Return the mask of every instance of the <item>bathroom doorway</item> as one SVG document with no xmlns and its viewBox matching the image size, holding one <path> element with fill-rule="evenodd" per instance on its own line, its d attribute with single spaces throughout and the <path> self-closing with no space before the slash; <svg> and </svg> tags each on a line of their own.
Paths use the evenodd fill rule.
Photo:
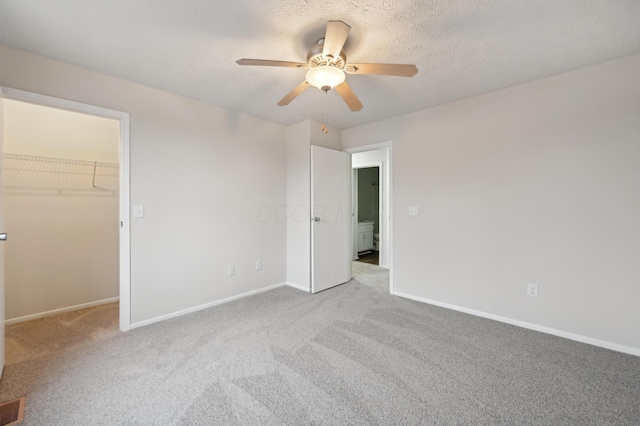
<svg viewBox="0 0 640 426">
<path fill-rule="evenodd" d="M 354 255 L 354 260 L 379 266 L 380 234 L 381 202 L 382 197 L 381 174 L 382 169 L 380 164 L 379 166 L 357 168 L 353 168 L 354 178 L 354 215 L 357 219 L 356 242 L 356 249 Z"/>
<path fill-rule="evenodd" d="M 352 237 L 353 241 L 352 266 L 352 277 L 356 279 L 364 275 L 382 273 L 384 269 L 388 269 L 387 275 L 389 292 L 393 294 L 394 289 L 393 252 L 392 190 L 393 186 L 392 159 L 392 142 L 374 144 L 345 149 L 347 153 L 351 154 L 352 164 L 352 206 L 353 212 Z M 364 210 L 370 210 L 363 215 L 359 215 L 358 191 L 357 180 L 361 169 L 370 169 L 374 171 L 362 172 L 374 175 L 377 169 L 377 187 L 375 180 L 364 179 L 370 185 L 364 185 L 364 192 L 368 192 L 372 199 L 363 205 Z M 370 240 L 366 241 L 369 236 L 365 236 L 365 241 L 372 250 L 373 256 L 377 255 L 378 265 L 361 262 L 372 254 L 364 254 L 358 247 L 359 230 L 363 232 L 370 232 Z M 376 208 L 378 212 L 378 222 L 376 227 L 374 216 Z M 369 225 L 366 221 L 373 221 Z M 377 201 L 375 198 L 377 188 Z"/>
</svg>

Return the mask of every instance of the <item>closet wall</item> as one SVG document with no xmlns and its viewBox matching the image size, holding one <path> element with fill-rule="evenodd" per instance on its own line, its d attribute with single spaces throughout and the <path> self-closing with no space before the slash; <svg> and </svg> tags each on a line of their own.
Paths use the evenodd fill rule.
<svg viewBox="0 0 640 426">
<path fill-rule="evenodd" d="M 5 100 L 5 170 L 3 181 L 5 192 L 5 220 L 10 239 L 6 244 L 6 320 L 30 319 L 53 311 L 115 300 L 119 291 L 119 234 L 118 227 L 119 125 L 117 121 L 9 100 Z"/>
</svg>

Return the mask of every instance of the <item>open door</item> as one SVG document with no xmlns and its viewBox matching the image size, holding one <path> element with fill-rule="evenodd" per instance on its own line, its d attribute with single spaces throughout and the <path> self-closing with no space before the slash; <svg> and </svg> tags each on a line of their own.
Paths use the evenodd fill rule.
<svg viewBox="0 0 640 426">
<path fill-rule="evenodd" d="M 351 279 L 351 259 L 352 255 L 351 228 L 352 215 L 351 210 L 351 162 L 350 155 L 346 153 L 311 145 L 311 203 L 312 207 L 311 246 L 311 292 L 315 293 L 345 283 Z"/>
<path fill-rule="evenodd" d="M 5 364 L 5 329 L 4 325 L 5 319 L 5 285 L 4 281 L 5 275 L 5 259 L 4 242 L 6 239 L 4 217 L 4 200 L 3 185 L 4 149 L 3 151 L 4 141 L 4 99 L 1 86 L 0 88 L 0 321 L 0 377 L 1 379 Z"/>
</svg>

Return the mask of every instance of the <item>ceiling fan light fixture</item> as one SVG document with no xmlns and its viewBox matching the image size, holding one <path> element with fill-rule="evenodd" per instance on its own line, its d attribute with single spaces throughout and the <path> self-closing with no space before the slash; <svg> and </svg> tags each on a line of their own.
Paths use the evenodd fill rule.
<svg viewBox="0 0 640 426">
<path fill-rule="evenodd" d="M 328 21 L 324 38 L 318 40 L 317 44 L 307 53 L 307 63 L 257 59 L 241 59 L 236 62 L 240 65 L 252 65 L 308 69 L 305 79 L 276 104 L 280 106 L 285 106 L 311 86 L 316 87 L 326 93 L 334 88 L 351 111 L 359 111 L 364 107 L 345 80 L 345 73 L 358 75 L 369 74 L 408 77 L 413 77 L 418 71 L 415 65 L 411 64 L 353 63 L 347 63 L 347 57 L 343 49 L 347 40 L 351 27 L 341 20 Z"/>
<path fill-rule="evenodd" d="M 345 74 L 343 70 L 329 65 L 324 65 L 315 67 L 309 70 L 306 75 L 306 81 L 311 85 L 320 89 L 320 90 L 327 91 L 341 84 L 345 81 Z"/>
</svg>

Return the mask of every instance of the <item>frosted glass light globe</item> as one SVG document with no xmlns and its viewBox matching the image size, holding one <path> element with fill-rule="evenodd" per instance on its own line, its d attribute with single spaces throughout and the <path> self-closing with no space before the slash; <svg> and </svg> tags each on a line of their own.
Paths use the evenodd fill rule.
<svg viewBox="0 0 640 426">
<path fill-rule="evenodd" d="M 343 70 L 332 66 L 324 65 L 310 69 L 306 75 L 306 81 L 311 85 L 325 91 L 341 84 L 345 81 L 345 74 Z M 323 89 L 328 87 L 328 89 Z"/>
</svg>

